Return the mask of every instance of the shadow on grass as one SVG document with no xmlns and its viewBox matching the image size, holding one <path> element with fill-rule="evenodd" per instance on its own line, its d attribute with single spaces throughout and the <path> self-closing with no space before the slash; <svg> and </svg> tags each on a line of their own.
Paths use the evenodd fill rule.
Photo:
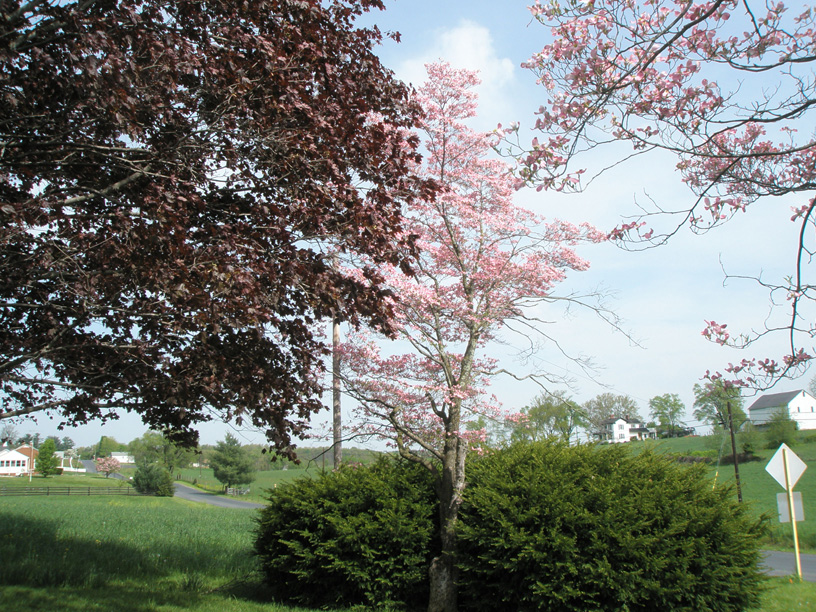
<svg viewBox="0 0 816 612">
<path fill-rule="evenodd" d="M 178 591 L 174 593 L 167 590 L 148 592 L 144 589 L 119 586 L 104 589 L 7 587 L 0 593 L 0 609 L 27 612 L 51 610 L 58 610 L 62 612 L 109 612 L 114 610 L 118 612 L 155 612 L 159 606 L 166 607 L 177 607 L 181 609 L 195 608 L 198 599 L 197 595 Z"/>
<path fill-rule="evenodd" d="M 17 612 L 41 612 L 47 610 L 57 610 L 64 612 L 154 612 L 160 609 L 167 612 L 181 611 L 200 612 L 307 612 L 306 609 L 273 603 L 258 585 L 235 586 L 216 592 L 191 593 L 174 588 L 170 581 L 152 586 L 138 586 L 115 585 L 102 588 L 39 588 L 23 586 L 6 587 L 0 590 L 0 610 L 13 610 Z"/>
<path fill-rule="evenodd" d="M 102 539 L 60 533 L 60 522 L 54 519 L 24 517 L 18 514 L 0 512 L 0 568 L 0 585 L 10 586 L 99 588 L 111 582 L 148 582 L 179 575 L 192 584 L 179 584 L 182 591 L 187 585 L 192 593 L 211 580 L 228 580 L 230 575 L 203 576 L 212 571 L 211 559 L 202 558 L 201 552 L 192 552 L 185 541 L 173 542 L 166 538 L 154 541 L 148 547 Z M 233 550 L 218 550 L 219 567 L 236 569 L 246 567 L 248 552 L 240 549 Z M 106 609 L 112 610 L 119 609 L 115 606 Z M 73 609 L 58 607 L 49 609 Z"/>
</svg>

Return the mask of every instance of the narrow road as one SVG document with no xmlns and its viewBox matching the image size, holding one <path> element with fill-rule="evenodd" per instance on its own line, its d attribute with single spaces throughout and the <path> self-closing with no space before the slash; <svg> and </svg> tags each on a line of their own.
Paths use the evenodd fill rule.
<svg viewBox="0 0 816 612">
<path fill-rule="evenodd" d="M 220 496 L 205 492 L 190 486 L 176 482 L 175 485 L 175 496 L 190 501 L 205 503 L 221 507 L 246 509 L 247 508 L 263 508 L 264 504 L 253 503 Z"/>
<path fill-rule="evenodd" d="M 768 551 L 763 551 L 765 573 L 771 576 L 796 576 L 795 554 L 790 552 Z M 802 574 L 803 580 L 811 582 L 816 582 L 816 554 L 801 554 Z"/>
</svg>

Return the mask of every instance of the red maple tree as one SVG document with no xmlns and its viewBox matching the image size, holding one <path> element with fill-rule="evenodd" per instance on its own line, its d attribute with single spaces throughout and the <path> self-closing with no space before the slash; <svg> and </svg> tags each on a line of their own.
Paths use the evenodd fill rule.
<svg viewBox="0 0 816 612">
<path fill-rule="evenodd" d="M 71 424 L 116 417 L 116 410 L 135 411 L 151 427 L 192 443 L 196 423 L 216 417 L 250 422 L 264 430 L 271 443 L 284 450 L 319 406 L 320 374 L 325 347 L 312 326 L 331 316 L 390 332 L 392 309 L 378 266 L 385 263 L 408 270 L 416 248 L 403 227 L 400 208 L 433 187 L 412 174 L 417 140 L 405 136 L 418 117 L 407 91 L 372 53 L 382 34 L 375 28 L 357 28 L 355 18 L 372 8 L 383 8 L 380 0 L 275 0 L 246 3 L 79 0 L 71 2 L 3 2 L 0 6 L 0 310 L 0 419 L 53 409 Z M 359 269 L 363 282 L 333 269 L 327 252 L 339 252 L 349 260 L 364 254 L 370 265 Z"/>
</svg>

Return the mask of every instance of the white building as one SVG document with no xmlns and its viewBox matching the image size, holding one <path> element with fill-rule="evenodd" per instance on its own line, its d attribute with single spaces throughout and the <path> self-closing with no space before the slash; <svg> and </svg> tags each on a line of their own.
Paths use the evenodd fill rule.
<svg viewBox="0 0 816 612">
<path fill-rule="evenodd" d="M 0 452 L 0 477 L 7 477 L 27 475 L 32 469 L 30 457 L 16 450 L 4 448 Z"/>
<path fill-rule="evenodd" d="M 646 427 L 644 423 L 623 418 L 615 417 L 601 421 L 601 430 L 595 434 L 600 441 L 610 443 L 623 443 L 638 440 L 652 439 L 656 438 L 656 430 Z"/>
<path fill-rule="evenodd" d="M 82 465 L 81 461 L 75 456 L 73 449 L 66 451 L 55 451 L 54 455 L 60 459 L 60 468 L 65 472 L 86 472 L 86 469 Z"/>
<path fill-rule="evenodd" d="M 756 426 L 762 426 L 768 424 L 775 415 L 781 412 L 786 412 L 792 420 L 796 422 L 800 430 L 816 429 L 816 399 L 806 391 L 802 390 L 768 394 L 759 397 L 748 409 L 748 416 L 752 424 Z"/>
</svg>

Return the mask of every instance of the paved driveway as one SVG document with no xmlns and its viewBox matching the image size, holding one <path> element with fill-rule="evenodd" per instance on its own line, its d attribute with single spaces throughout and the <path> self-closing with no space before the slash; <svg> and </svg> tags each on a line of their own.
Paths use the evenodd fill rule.
<svg viewBox="0 0 816 612">
<path fill-rule="evenodd" d="M 792 576 L 796 575 L 795 557 L 794 553 L 774 551 L 763 551 L 765 571 L 769 576 Z M 802 574 L 803 580 L 811 582 L 816 582 L 816 554 L 801 554 Z"/>
<path fill-rule="evenodd" d="M 265 504 L 252 503 L 212 494 L 181 483 L 175 483 L 175 496 L 186 500 L 210 504 L 216 506 L 230 508 L 240 508 L 244 509 L 249 508 L 262 508 Z"/>
</svg>

